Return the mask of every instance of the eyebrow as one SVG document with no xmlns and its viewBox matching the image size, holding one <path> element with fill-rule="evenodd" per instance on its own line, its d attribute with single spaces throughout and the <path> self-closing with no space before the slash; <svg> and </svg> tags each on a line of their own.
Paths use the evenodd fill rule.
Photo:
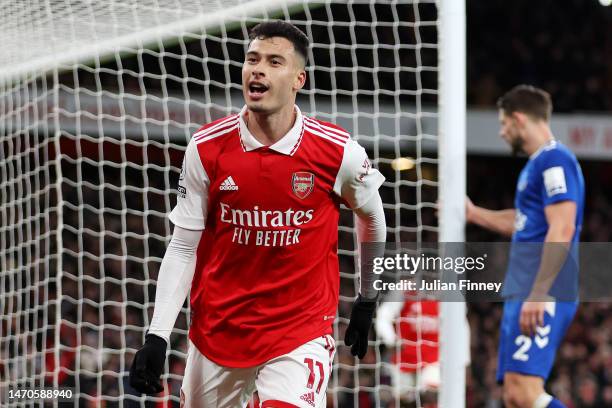
<svg viewBox="0 0 612 408">
<path fill-rule="evenodd" d="M 287 60 L 286 59 L 284 56 L 277 54 L 265 54 L 264 57 L 266 57 L 270 59 L 277 58 L 279 58 L 283 60 Z M 258 56 L 262 55 L 262 54 L 256 51 L 248 51 L 246 54 L 246 56 L 252 55 L 254 56 Z"/>
</svg>

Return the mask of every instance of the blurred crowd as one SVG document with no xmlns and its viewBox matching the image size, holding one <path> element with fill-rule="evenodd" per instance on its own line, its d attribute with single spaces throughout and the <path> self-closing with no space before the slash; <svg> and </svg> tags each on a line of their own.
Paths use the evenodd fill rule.
<svg viewBox="0 0 612 408">
<path fill-rule="evenodd" d="M 597 0 L 566 0 L 561 3 L 553 0 L 528 1 L 524 0 L 509 2 L 501 0 L 483 1 L 467 1 L 468 78 L 468 101 L 474 106 L 491 107 L 500 94 L 519 83 L 527 83 L 542 87 L 552 94 L 556 112 L 593 111 L 612 111 L 612 7 L 601 7 Z"/>
</svg>

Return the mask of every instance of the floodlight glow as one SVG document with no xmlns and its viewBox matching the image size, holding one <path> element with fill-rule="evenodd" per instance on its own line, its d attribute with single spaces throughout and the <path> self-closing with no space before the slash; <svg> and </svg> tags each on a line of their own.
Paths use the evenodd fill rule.
<svg viewBox="0 0 612 408">
<path fill-rule="evenodd" d="M 409 170 L 415 167 L 415 163 L 414 159 L 407 157 L 400 157 L 395 159 L 391 162 L 391 166 L 394 170 L 399 171 Z"/>
</svg>

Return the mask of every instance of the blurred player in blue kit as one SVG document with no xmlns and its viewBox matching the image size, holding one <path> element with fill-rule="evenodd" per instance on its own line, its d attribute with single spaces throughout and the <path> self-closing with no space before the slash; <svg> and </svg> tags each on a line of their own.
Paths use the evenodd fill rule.
<svg viewBox="0 0 612 408">
<path fill-rule="evenodd" d="M 584 196 L 584 181 L 581 169 L 574 154 L 554 138 L 549 125 L 552 103 L 548 93 L 532 86 L 518 85 L 499 99 L 500 136 L 510 145 L 514 154 L 523 153 L 530 156 L 517 181 L 514 208 L 495 211 L 476 206 L 470 200 L 466 199 L 466 221 L 513 238 L 503 292 L 504 308 L 501 326 L 497 380 L 503 384 L 503 398 L 506 406 L 512 408 L 557 408 L 566 406 L 545 391 L 544 386 L 552 368 L 557 350 L 577 308 L 578 280 L 578 269 L 576 265 L 579 237 L 583 220 Z"/>
</svg>

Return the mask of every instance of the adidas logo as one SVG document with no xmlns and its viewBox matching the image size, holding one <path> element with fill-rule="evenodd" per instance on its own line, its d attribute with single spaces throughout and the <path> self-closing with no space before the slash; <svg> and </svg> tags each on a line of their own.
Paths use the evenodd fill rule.
<svg viewBox="0 0 612 408">
<path fill-rule="evenodd" d="M 314 392 L 308 392 L 310 393 L 303 394 L 300 398 L 300 399 L 305 401 L 310 405 L 314 407 L 315 405 L 314 396 Z"/>
<path fill-rule="evenodd" d="M 220 186 L 219 189 L 223 191 L 235 191 L 239 189 L 239 188 L 235 183 L 232 177 L 228 176 L 223 182 Z"/>
</svg>

